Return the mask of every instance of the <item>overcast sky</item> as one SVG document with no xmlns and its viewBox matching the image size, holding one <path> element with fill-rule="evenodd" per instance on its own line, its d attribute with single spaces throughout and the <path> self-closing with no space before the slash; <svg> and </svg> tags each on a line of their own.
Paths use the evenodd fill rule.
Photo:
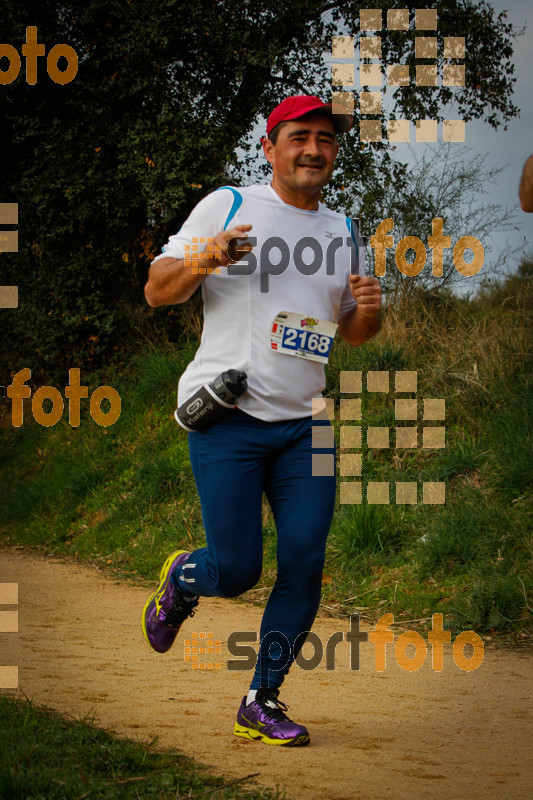
<svg viewBox="0 0 533 800">
<path fill-rule="evenodd" d="M 499 177 L 494 188 L 497 201 L 517 209 L 516 216 L 517 229 L 512 236 L 513 245 L 519 246 L 525 238 L 527 243 L 526 250 L 533 254 L 533 214 L 522 212 L 518 202 L 518 186 L 524 162 L 533 152 L 533 0 L 491 0 L 491 5 L 498 11 L 507 10 L 509 21 L 519 28 L 527 24 L 525 34 L 519 37 L 515 43 L 514 61 L 516 82 L 515 87 L 514 102 L 520 109 L 520 116 L 509 122 L 507 132 L 501 127 L 496 132 L 486 124 L 479 122 L 472 122 L 467 125 L 466 134 L 466 141 L 476 152 L 487 155 L 487 165 L 498 167 L 507 165 Z"/>
<path fill-rule="evenodd" d="M 515 272 L 523 253 L 533 254 L 533 213 L 527 214 L 520 209 L 518 198 L 518 186 L 524 162 L 533 152 L 533 0 L 487 0 L 498 12 L 507 10 L 509 20 L 517 30 L 526 26 L 525 33 L 513 41 L 515 73 L 516 80 L 513 101 L 520 110 L 519 116 L 508 122 L 506 132 L 502 123 L 496 132 L 487 122 L 475 121 L 467 123 L 465 145 L 451 144 L 451 148 L 471 147 L 471 156 L 483 156 L 485 168 L 503 168 L 494 183 L 487 185 L 486 202 L 495 203 L 514 210 L 514 227 L 512 231 L 500 232 L 494 231 L 489 242 L 485 240 L 481 243 L 492 251 L 486 257 L 486 267 L 493 261 L 500 263 L 504 272 Z M 436 146 L 420 143 L 396 146 L 395 158 L 410 163 L 422 154 L 422 148 Z M 475 278 L 465 279 L 462 286 L 456 285 L 458 291 L 471 289 L 487 274 L 483 268 Z M 265 121 L 261 119 L 252 134 L 255 140 L 264 135 Z M 505 263 L 497 255 L 512 250 L 511 255 Z M 324 58 L 329 70 L 332 62 L 331 53 L 325 53 Z M 420 2 L 421 9 L 434 7 L 434 2 Z M 392 99 L 390 94 L 383 97 L 385 109 Z M 474 231 L 465 230 L 461 235 L 475 235 Z M 439 140 L 442 136 L 442 126 L 439 126 Z M 484 199 L 481 195 L 478 202 L 483 203 Z M 369 2 L 367 7 L 372 8 L 373 4 Z"/>
<path fill-rule="evenodd" d="M 515 209 L 515 229 L 509 233 L 494 233 L 494 259 L 497 252 L 503 250 L 508 239 L 512 248 L 519 248 L 521 252 L 533 253 L 533 214 L 522 213 L 518 200 L 518 185 L 524 162 L 533 152 L 533 0 L 488 0 L 497 12 L 508 11 L 508 19 L 518 30 L 527 24 L 526 32 L 514 42 L 514 58 L 516 83 L 513 100 L 520 110 L 520 116 L 510 121 L 505 132 L 502 124 L 496 132 L 486 123 L 475 121 L 467 123 L 465 145 L 472 148 L 472 153 L 486 156 L 485 165 L 489 167 L 504 167 L 502 173 L 497 177 L 496 182 L 488 187 L 487 200 Z M 504 267 L 507 272 L 514 272 L 520 259 L 520 253 L 516 252 Z M 403 159 L 410 159 L 406 147 L 398 146 L 397 156 Z M 425 145 L 416 144 L 417 150 Z M 482 277 L 483 269 L 478 277 Z"/>
</svg>

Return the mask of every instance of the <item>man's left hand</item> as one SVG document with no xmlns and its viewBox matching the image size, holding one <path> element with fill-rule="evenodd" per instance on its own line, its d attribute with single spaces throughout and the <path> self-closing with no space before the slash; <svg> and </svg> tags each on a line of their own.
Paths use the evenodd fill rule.
<svg viewBox="0 0 533 800">
<path fill-rule="evenodd" d="M 350 288 L 352 295 L 357 302 L 357 309 L 359 314 L 366 317 L 376 316 L 379 313 L 381 305 L 381 289 L 380 284 L 377 278 L 369 276 L 350 275 Z"/>
</svg>

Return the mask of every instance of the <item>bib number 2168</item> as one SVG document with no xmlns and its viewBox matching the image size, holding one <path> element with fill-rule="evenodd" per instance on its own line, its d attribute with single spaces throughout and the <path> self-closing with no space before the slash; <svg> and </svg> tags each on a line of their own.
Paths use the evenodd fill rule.
<svg viewBox="0 0 533 800">
<path fill-rule="evenodd" d="M 319 362 L 326 363 L 333 343 L 337 327 L 335 323 L 306 316 L 293 312 L 282 311 L 278 313 L 271 326 L 270 337 L 270 343 L 271 349 L 279 353 L 298 357 Z"/>
<path fill-rule="evenodd" d="M 330 337 L 306 330 L 298 330 L 294 328 L 285 328 L 283 338 L 283 346 L 298 349 L 303 349 L 311 352 L 316 352 L 326 356 L 328 355 L 333 341 Z"/>
</svg>

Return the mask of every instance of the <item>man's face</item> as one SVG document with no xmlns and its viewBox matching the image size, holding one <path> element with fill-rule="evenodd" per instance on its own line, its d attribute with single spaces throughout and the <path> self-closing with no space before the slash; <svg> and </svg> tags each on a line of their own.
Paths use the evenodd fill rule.
<svg viewBox="0 0 533 800">
<path fill-rule="evenodd" d="M 316 193 L 330 181 L 338 148 L 334 125 L 328 114 L 313 112 L 301 118 L 286 122 L 281 128 L 275 145 L 267 138 L 263 144 L 266 158 L 272 165 L 274 179 L 289 191 Z"/>
</svg>

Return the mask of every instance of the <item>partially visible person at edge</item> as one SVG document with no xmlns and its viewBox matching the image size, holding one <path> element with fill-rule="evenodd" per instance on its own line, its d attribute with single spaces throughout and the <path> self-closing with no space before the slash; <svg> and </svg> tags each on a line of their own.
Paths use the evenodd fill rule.
<svg viewBox="0 0 533 800">
<path fill-rule="evenodd" d="M 297 333 L 322 321 L 337 324 L 340 335 L 352 346 L 360 346 L 379 330 L 381 295 L 378 279 L 364 275 L 364 247 L 354 222 L 319 202 L 320 190 L 330 180 L 338 150 L 337 136 L 353 127 L 351 116 L 332 114 L 331 106 L 310 95 L 286 97 L 269 115 L 262 151 L 272 167 L 272 183 L 241 188 L 223 187 L 204 197 L 151 265 L 144 295 L 151 307 L 186 302 L 200 285 L 204 304 L 204 325 L 200 347 L 178 383 L 178 406 L 229 368 L 245 371 L 249 389 L 237 402 L 237 408 L 209 427 L 189 433 L 190 458 L 202 509 L 207 545 L 191 553 L 180 550 L 171 553 L 162 568 L 159 585 L 144 607 L 142 622 L 145 637 L 152 648 L 162 654 L 171 648 L 180 627 L 204 596 L 235 597 L 256 585 L 262 570 L 262 496 L 264 491 L 272 510 L 277 530 L 277 577 L 262 617 L 259 654 L 253 678 L 238 711 L 234 734 L 273 745 L 304 745 L 310 741 L 307 728 L 288 719 L 287 706 L 278 699 L 279 689 L 312 626 L 319 606 L 326 540 L 332 520 L 335 498 L 335 474 L 313 475 L 312 453 L 329 454 L 333 464 L 335 452 L 329 420 L 312 413 L 312 398 L 320 398 L 325 385 L 324 363 L 313 359 L 311 340 L 291 353 L 274 347 L 276 320 L 280 312 L 293 312 Z M 322 268 L 307 276 L 297 269 L 293 255 L 298 241 L 313 236 L 324 254 L 333 237 L 343 240 L 335 255 L 335 270 Z M 268 292 L 260 285 L 262 244 L 270 237 L 280 237 L 290 251 L 290 262 L 282 274 L 269 274 Z M 205 275 L 183 263 L 195 238 L 211 237 L 220 250 L 217 259 L 202 262 L 221 270 Z M 255 271 L 227 268 L 252 251 L 246 236 L 255 237 L 253 251 L 260 265 Z M 312 426 L 328 426 L 330 437 L 312 449 Z"/>
<path fill-rule="evenodd" d="M 526 161 L 522 173 L 519 188 L 519 197 L 522 210 L 526 212 L 533 212 L 533 154 Z"/>
</svg>

